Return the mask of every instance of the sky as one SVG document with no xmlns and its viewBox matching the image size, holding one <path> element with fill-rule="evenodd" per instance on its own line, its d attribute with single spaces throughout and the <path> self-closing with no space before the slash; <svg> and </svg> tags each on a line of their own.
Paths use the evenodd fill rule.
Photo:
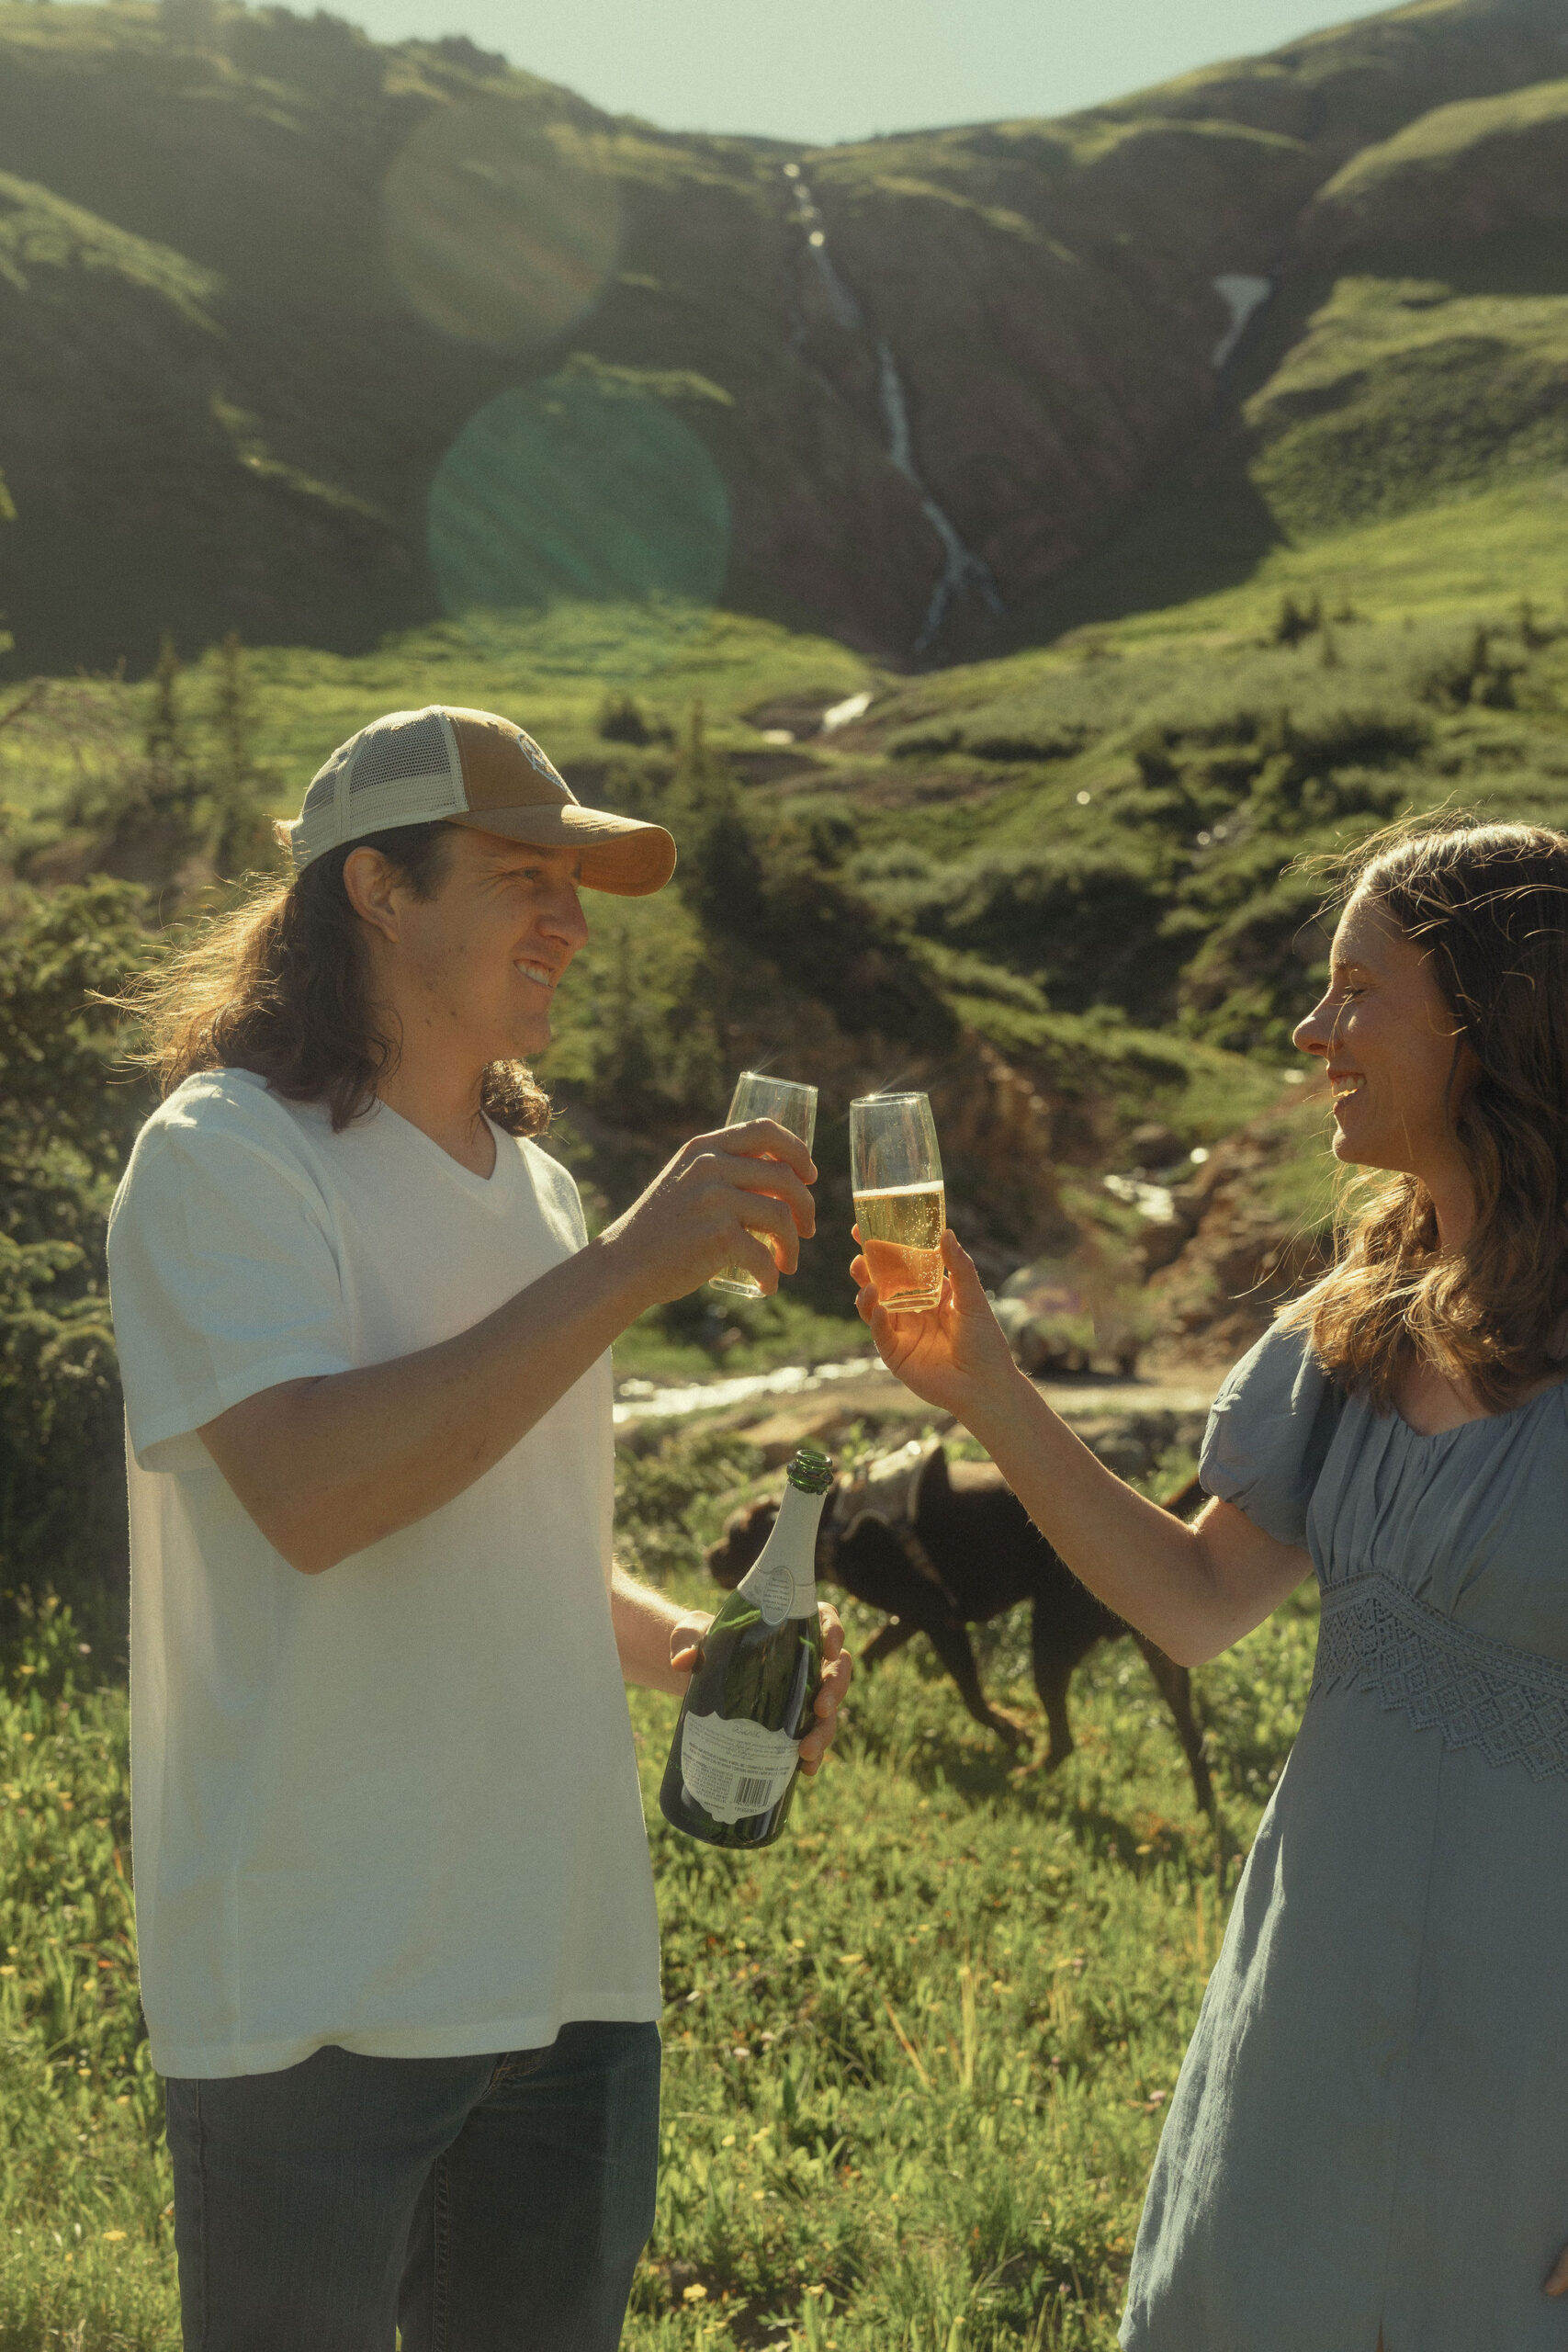
<svg viewBox="0 0 1568 2352">
<path fill-rule="evenodd" d="M 327 0 L 380 41 L 460 32 L 531 72 L 567 85 L 608 111 L 636 113 L 667 129 L 758 133 L 816 146 L 897 130 L 1074 111 L 1210 62 L 1272 49 L 1306 31 L 1383 10 L 1349 0 Z M 308 14 L 316 0 L 294 0 Z"/>
</svg>

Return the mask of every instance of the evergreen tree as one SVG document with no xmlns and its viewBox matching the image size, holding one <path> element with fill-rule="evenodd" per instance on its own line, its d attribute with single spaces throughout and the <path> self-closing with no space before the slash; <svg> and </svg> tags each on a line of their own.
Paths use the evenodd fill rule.
<svg viewBox="0 0 1568 2352">
<path fill-rule="evenodd" d="M 265 813 L 267 787 L 254 750 L 257 710 L 239 634 L 230 631 L 220 649 L 209 722 L 215 744 L 209 787 L 212 808 L 212 854 L 220 874 L 231 875 L 249 867 L 271 863 L 275 848 Z"/>
<path fill-rule="evenodd" d="M 144 750 L 150 764 L 161 774 L 169 774 L 186 762 L 186 741 L 179 684 L 181 666 L 173 637 L 166 630 L 162 637 L 159 657 L 152 674 L 151 705 L 144 738 Z"/>
<path fill-rule="evenodd" d="M 681 856 L 676 876 L 682 894 L 705 931 L 744 935 L 758 921 L 761 909 L 761 864 L 743 811 L 739 790 L 728 762 L 707 742 L 703 705 L 694 703 L 669 792 Z"/>
</svg>

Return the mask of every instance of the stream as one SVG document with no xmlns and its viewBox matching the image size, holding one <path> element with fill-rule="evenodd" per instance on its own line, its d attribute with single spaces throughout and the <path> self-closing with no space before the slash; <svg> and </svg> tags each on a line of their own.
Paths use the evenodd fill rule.
<svg viewBox="0 0 1568 2352">
<path fill-rule="evenodd" d="M 886 1400 L 874 1407 L 885 1418 L 889 1407 L 909 1407 L 918 1418 L 921 1412 L 872 1353 L 863 1353 L 848 1360 L 822 1363 L 814 1366 L 788 1365 L 765 1373 L 663 1385 L 645 1377 L 616 1379 L 614 1415 L 617 1430 L 773 1399 L 807 1398 L 840 1381 L 870 1383 L 873 1400 L 885 1391 Z M 1220 1381 L 1211 1367 L 1168 1367 L 1152 1378 L 1092 1375 L 1037 1382 L 1041 1392 L 1065 1418 L 1158 1412 L 1207 1413 Z M 873 1409 L 868 1400 L 856 1397 L 854 1409 Z"/>
<path fill-rule="evenodd" d="M 915 492 L 942 548 L 943 562 L 913 649 L 918 654 L 930 650 L 958 598 L 967 590 L 976 591 L 993 616 L 1004 612 L 1003 601 L 989 566 L 972 549 L 923 479 L 915 456 L 907 390 L 889 339 L 871 329 L 860 301 L 837 267 L 828 249 L 827 232 L 813 197 L 796 164 L 784 166 L 791 187 L 797 222 L 805 235 L 807 251 L 822 283 L 833 320 L 840 328 L 872 338 L 876 360 L 878 396 L 889 461 Z"/>
<path fill-rule="evenodd" d="M 844 1378 L 876 1376 L 883 1370 L 874 1355 L 863 1354 L 847 1361 L 824 1363 L 812 1367 L 787 1365 L 767 1373 L 662 1385 L 647 1379 L 631 1378 L 617 1380 L 614 1417 L 617 1428 L 649 1419 L 720 1409 L 773 1396 L 787 1397 L 814 1393 L 824 1385 Z"/>
</svg>

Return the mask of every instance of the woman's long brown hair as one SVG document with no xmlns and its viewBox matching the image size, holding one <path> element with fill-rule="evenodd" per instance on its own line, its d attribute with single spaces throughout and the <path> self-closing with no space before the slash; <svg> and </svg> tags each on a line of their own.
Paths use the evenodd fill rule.
<svg viewBox="0 0 1568 2352">
<path fill-rule="evenodd" d="M 1453 1134 L 1473 1187 L 1475 1219 L 1459 1249 L 1440 1249 L 1432 1199 L 1417 1177 L 1402 1173 L 1380 1183 L 1330 1273 L 1280 1318 L 1308 1331 L 1323 1365 L 1380 1411 L 1389 1409 L 1402 1364 L 1422 1359 L 1469 1389 L 1486 1411 L 1506 1410 L 1542 1380 L 1562 1374 L 1568 1285 L 1568 837 L 1538 826 L 1461 823 L 1374 838 L 1342 870 L 1348 895 L 1371 897 L 1425 956 L 1455 1032 L 1478 1066 L 1452 1112 Z"/>
<path fill-rule="evenodd" d="M 356 842 L 325 852 L 295 878 L 255 881 L 239 905 L 201 925 L 186 943 L 138 977 L 115 1002 L 139 1024 L 141 1043 L 130 1057 L 149 1071 L 165 1096 L 192 1074 L 222 1068 L 243 1069 L 262 1077 L 286 1100 L 324 1102 L 337 1131 L 372 1109 L 379 1081 L 396 1064 L 399 1041 L 379 1026 L 369 995 L 360 923 L 344 885 L 344 865 Z M 441 888 L 448 853 L 449 829 L 439 822 L 378 831 L 369 841 L 418 898 L 428 899 Z M 513 1135 L 537 1136 L 549 1125 L 550 1103 L 521 1062 L 496 1061 L 483 1074 L 481 1107 L 496 1125 Z"/>
</svg>

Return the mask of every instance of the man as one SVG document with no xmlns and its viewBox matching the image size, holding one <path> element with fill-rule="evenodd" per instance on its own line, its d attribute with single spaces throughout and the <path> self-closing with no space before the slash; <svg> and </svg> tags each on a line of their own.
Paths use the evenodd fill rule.
<svg viewBox="0 0 1568 2352">
<path fill-rule="evenodd" d="M 739 1261 L 771 1291 L 814 1226 L 806 1149 L 770 1123 L 695 1138 L 611 1228 L 590 1242 L 571 1179 L 529 1139 L 548 1114 L 525 1065 L 548 1044 L 553 993 L 586 933 L 579 886 L 638 895 L 669 880 L 675 845 L 661 828 L 581 808 L 531 739 L 493 715 L 439 707 L 378 719 L 332 755 L 289 831 L 296 870 L 154 976 L 141 1003 L 165 1100 L 141 1133 L 110 1219 L 109 1272 L 127 1402 L 132 1543 L 133 1836 L 143 1994 L 154 2064 L 166 2077 L 185 2342 L 219 2352 L 392 2352 L 528 2345 L 532 2352 L 596 2352 L 617 2342 L 632 2270 L 651 2223 L 659 2065 L 657 1925 L 622 1678 L 680 1690 L 706 1624 L 611 1571 L 611 1340 L 637 1315 Z M 829 1668 L 804 1763 L 819 1764 L 849 1674 L 837 1621 L 824 1612 Z"/>
</svg>

